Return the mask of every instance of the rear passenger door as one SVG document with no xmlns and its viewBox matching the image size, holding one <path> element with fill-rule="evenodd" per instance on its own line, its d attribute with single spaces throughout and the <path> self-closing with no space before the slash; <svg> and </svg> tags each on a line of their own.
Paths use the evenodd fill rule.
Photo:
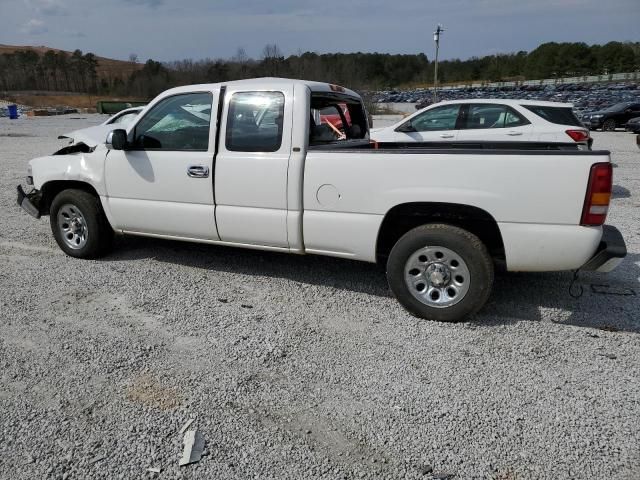
<svg viewBox="0 0 640 480">
<path fill-rule="evenodd" d="M 507 105 L 495 104 L 470 104 L 466 106 L 467 110 L 465 120 L 462 124 L 458 134 L 458 141 L 528 141 L 532 133 L 532 125 L 523 115 Z"/>
<path fill-rule="evenodd" d="M 433 142 L 452 141 L 456 140 L 458 132 L 456 128 L 458 123 L 461 109 L 461 105 L 457 104 L 445 105 L 428 109 L 414 116 L 408 121 L 396 129 L 396 137 L 398 142 Z"/>
<path fill-rule="evenodd" d="M 287 174 L 291 145 L 292 117 L 292 101 L 285 102 L 285 98 L 293 99 L 293 86 L 285 86 L 276 90 L 247 91 L 238 86 L 226 89 L 224 113 L 221 120 L 222 130 L 215 167 L 215 180 L 216 221 L 221 241 L 228 242 L 288 248 L 287 227 Z"/>
</svg>

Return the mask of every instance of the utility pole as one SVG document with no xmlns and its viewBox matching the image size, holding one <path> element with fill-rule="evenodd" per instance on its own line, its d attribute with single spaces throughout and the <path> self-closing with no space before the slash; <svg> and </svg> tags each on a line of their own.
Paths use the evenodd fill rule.
<svg viewBox="0 0 640 480">
<path fill-rule="evenodd" d="M 435 65 L 434 74 L 434 84 L 433 99 L 433 103 L 435 103 L 439 100 L 437 99 L 438 77 L 438 58 L 440 38 L 441 33 L 445 31 L 439 23 L 435 32 L 434 33 L 434 41 L 436 45 Z"/>
</svg>

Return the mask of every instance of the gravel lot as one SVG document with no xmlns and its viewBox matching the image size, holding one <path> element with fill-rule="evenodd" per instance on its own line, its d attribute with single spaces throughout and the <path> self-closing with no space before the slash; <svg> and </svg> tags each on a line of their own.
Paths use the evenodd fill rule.
<svg viewBox="0 0 640 480">
<path fill-rule="evenodd" d="M 630 254 L 621 266 L 610 275 L 581 274 L 584 296 L 575 300 L 567 293 L 572 274 L 501 274 L 489 304 L 474 321 L 454 325 L 420 321 L 406 314 L 390 296 L 383 274 L 373 265 L 319 257 L 301 257 L 201 245 L 135 238 L 118 239 L 116 252 L 101 261 L 80 261 L 65 256 L 54 243 L 47 218 L 35 221 L 15 206 L 15 185 L 23 179 L 29 158 L 52 152 L 60 143 L 57 134 L 101 122 L 102 116 L 75 116 L 0 121 L 0 479 L 61 478 L 145 478 L 148 467 L 161 467 L 159 478 L 316 478 L 595 479 L 639 479 L 640 473 L 640 154 L 630 133 L 594 134 L 596 147 L 612 149 L 615 164 L 615 201 L 608 221 L 623 230 Z M 206 454 L 198 464 L 177 467 L 183 444 L 179 429 L 191 417 L 207 441 Z"/>
</svg>

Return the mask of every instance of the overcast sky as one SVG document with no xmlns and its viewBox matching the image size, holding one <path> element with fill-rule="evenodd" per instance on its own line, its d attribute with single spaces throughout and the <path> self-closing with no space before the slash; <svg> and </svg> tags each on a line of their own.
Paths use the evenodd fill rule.
<svg viewBox="0 0 640 480">
<path fill-rule="evenodd" d="M 603 43 L 611 40 L 640 41 L 640 0 L 299 0 L 0 0 L 0 44 L 25 45 L 42 45 L 69 50 L 79 49 L 107 57 L 127 59 L 130 53 L 136 53 L 141 61 L 151 58 L 159 60 L 214 58 L 229 58 L 242 46 L 251 57 L 259 58 L 265 43 L 276 43 L 286 56 L 300 51 L 333 52 L 373 51 L 395 53 L 425 53 L 432 59 L 434 50 L 432 33 L 437 23 L 443 23 L 445 30 L 441 44 L 441 58 L 460 58 L 531 49 L 546 41 L 583 41 L 589 43 Z"/>
</svg>

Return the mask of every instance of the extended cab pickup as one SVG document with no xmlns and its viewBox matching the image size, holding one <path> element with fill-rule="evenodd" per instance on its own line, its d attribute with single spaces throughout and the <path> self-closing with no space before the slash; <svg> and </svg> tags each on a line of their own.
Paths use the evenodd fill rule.
<svg viewBox="0 0 640 480">
<path fill-rule="evenodd" d="M 430 320 L 455 321 L 481 309 L 490 294 L 496 261 L 511 271 L 612 270 L 626 254 L 625 243 L 617 229 L 604 225 L 611 194 L 612 170 L 608 152 L 564 150 L 557 145 L 515 143 L 397 144 L 378 145 L 369 141 L 367 113 L 358 94 L 337 85 L 286 79 L 257 79 L 241 81 L 180 87 L 162 93 L 145 108 L 127 130 L 114 130 L 101 142 L 78 141 L 55 154 L 31 160 L 27 180 L 34 188 L 28 193 L 18 186 L 18 204 L 34 216 L 49 215 L 53 234 L 61 249 L 73 257 L 90 258 L 106 254 L 109 250 L 114 232 L 304 254 L 319 254 L 384 264 L 392 293 L 411 313 Z M 324 124 L 318 112 L 333 106 L 342 117 L 342 132 Z"/>
</svg>

